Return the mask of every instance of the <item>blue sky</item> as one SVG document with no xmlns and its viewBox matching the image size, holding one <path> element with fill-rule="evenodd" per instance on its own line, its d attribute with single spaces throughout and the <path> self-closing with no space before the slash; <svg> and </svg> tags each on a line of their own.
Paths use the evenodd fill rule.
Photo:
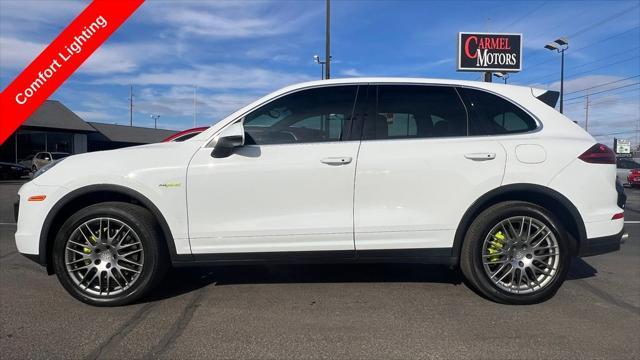
<svg viewBox="0 0 640 360">
<path fill-rule="evenodd" d="M 321 77 L 319 65 L 313 63 L 313 54 L 324 56 L 324 1 L 147 1 L 51 98 L 59 100 L 88 121 L 128 124 L 129 83 L 134 86 L 134 125 L 153 126 L 152 114 L 160 114 L 159 127 L 181 129 L 193 126 L 193 88 L 198 87 L 197 125 L 210 125 L 244 104 L 284 85 Z M 565 114 L 583 125 L 585 114 L 585 89 L 610 82 L 616 83 L 591 89 L 589 131 L 610 145 L 614 135 L 636 141 L 636 128 L 640 120 L 640 28 L 640 1 L 334 1 L 332 5 L 332 77 L 365 76 L 411 76 L 479 80 L 480 74 L 455 72 L 456 38 L 458 31 L 522 32 L 524 39 L 523 72 L 511 75 L 510 83 L 557 89 L 559 85 L 559 55 L 543 49 L 544 44 L 560 36 L 568 36 L 570 43 L 566 59 Z M 4 88 L 87 5 L 88 1 L 33 1 L 1 0 L 0 5 L 0 87 Z"/>
</svg>

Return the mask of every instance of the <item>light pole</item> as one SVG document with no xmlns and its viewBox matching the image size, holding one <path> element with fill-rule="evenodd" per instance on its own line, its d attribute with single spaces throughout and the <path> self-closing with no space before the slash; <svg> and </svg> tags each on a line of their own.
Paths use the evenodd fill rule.
<svg viewBox="0 0 640 360">
<path fill-rule="evenodd" d="M 321 79 L 324 79 L 324 66 L 326 62 L 327 61 L 320 61 L 320 59 L 319 55 L 314 55 L 314 62 L 321 65 Z"/>
<path fill-rule="evenodd" d="M 563 113 L 563 100 L 564 78 L 564 52 L 568 49 L 569 45 L 567 38 L 561 37 L 550 43 L 544 46 L 547 50 L 556 51 L 561 54 L 561 70 L 560 91 L 560 113 Z"/>
<path fill-rule="evenodd" d="M 507 84 L 507 80 L 509 77 L 509 73 L 497 72 L 493 74 L 495 77 L 502 78 L 504 80 L 504 84 Z"/>
<path fill-rule="evenodd" d="M 325 54 L 326 72 L 324 77 L 327 79 L 330 79 L 330 64 L 331 60 L 330 47 L 330 0 L 326 0 L 326 18 L 325 37 L 326 35 L 325 44 Z"/>
<path fill-rule="evenodd" d="M 157 129 L 157 121 L 160 117 L 160 115 L 152 115 L 154 114 L 150 115 L 150 116 L 154 121 L 154 128 Z"/>
</svg>

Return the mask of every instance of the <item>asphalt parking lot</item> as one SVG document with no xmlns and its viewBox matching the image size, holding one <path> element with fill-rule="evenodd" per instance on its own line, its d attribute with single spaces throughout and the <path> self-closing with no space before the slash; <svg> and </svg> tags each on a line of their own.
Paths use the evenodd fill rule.
<svg viewBox="0 0 640 360">
<path fill-rule="evenodd" d="M 42 268 L 17 253 L 14 242 L 15 227 L 11 207 L 19 182 L 0 182 L 0 354 L 3 359 L 24 358 L 333 358 L 576 358 L 639 359 L 640 353 L 640 190 L 627 189 L 629 200 L 625 216 L 630 237 L 619 252 L 574 261 L 568 279 L 554 298 L 542 304 L 527 306 L 498 305 L 480 297 L 466 287 L 457 273 L 445 267 L 402 264 L 370 265 L 315 265 L 194 268 L 173 270 L 160 288 L 142 303 L 118 308 L 95 308 L 78 302 L 65 292 L 54 276 L 47 276 Z"/>
</svg>

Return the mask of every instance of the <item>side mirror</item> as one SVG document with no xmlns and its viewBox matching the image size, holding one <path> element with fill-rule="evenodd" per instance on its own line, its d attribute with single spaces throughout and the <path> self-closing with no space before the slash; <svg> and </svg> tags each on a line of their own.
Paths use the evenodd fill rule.
<svg viewBox="0 0 640 360">
<path fill-rule="evenodd" d="M 222 130 L 219 134 L 214 137 L 214 147 L 211 156 L 217 158 L 228 157 L 234 151 L 232 150 L 236 147 L 244 146 L 245 136 L 244 128 L 242 122 L 237 122 Z"/>
</svg>

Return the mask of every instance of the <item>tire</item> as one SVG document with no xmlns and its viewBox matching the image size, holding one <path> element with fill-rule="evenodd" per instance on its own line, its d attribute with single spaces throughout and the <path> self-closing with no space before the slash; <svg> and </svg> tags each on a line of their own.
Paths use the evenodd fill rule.
<svg viewBox="0 0 640 360">
<path fill-rule="evenodd" d="M 37 171 L 37 167 L 34 165 L 32 165 L 32 170 L 31 168 L 33 174 L 34 173 Z"/>
<path fill-rule="evenodd" d="M 107 202 L 89 206 L 80 210 L 71 216 L 61 227 L 54 241 L 52 259 L 55 272 L 60 282 L 69 293 L 80 301 L 96 306 L 118 306 L 132 303 L 144 296 L 160 282 L 170 264 L 165 244 L 156 221 L 149 211 L 139 206 L 127 203 L 115 202 Z"/>
<path fill-rule="evenodd" d="M 571 257 L 568 236 L 562 225 L 549 211 L 532 203 L 517 201 L 507 201 L 489 207 L 476 217 L 466 233 L 462 247 L 460 261 L 461 270 L 471 287 L 490 300 L 500 303 L 519 305 L 539 303 L 553 297 L 565 279 L 570 266 Z M 525 239 L 528 232 L 534 232 L 535 238 Z M 542 231 L 536 235 L 537 230 Z"/>
</svg>

